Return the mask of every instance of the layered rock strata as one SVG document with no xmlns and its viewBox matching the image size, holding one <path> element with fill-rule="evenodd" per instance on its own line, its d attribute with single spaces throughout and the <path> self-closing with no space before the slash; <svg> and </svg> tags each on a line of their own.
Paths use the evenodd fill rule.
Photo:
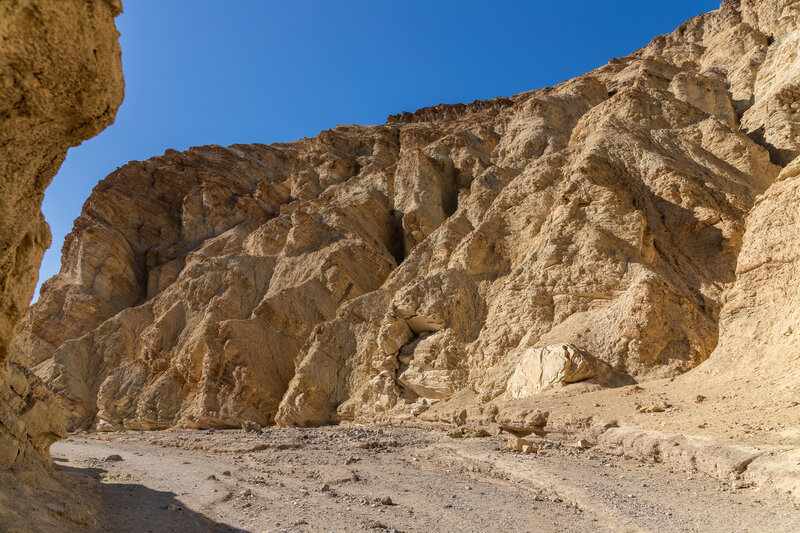
<svg viewBox="0 0 800 533">
<path fill-rule="evenodd" d="M 0 465 L 35 463 L 47 457 L 50 444 L 66 434 L 61 409 L 46 386 L 27 369 L 27 358 L 18 352 L 19 358 L 9 357 L 18 325 L 33 295 L 42 254 L 50 244 L 50 233 L 40 210 L 44 192 L 63 161 L 68 149 L 95 135 L 112 123 L 123 96 L 123 85 L 120 51 L 114 17 L 122 11 L 118 0 L 87 2 L 80 0 L 24 0 L 0 3 L 0 183 Z"/>
<path fill-rule="evenodd" d="M 125 165 L 97 185 L 64 245 L 61 272 L 43 285 L 41 299 L 29 310 L 14 350 L 32 363 L 68 409 L 70 427 L 99 429 L 238 426 L 244 423 L 298 425 L 417 416 L 434 402 L 466 403 L 491 413 L 494 402 L 525 398 L 578 382 L 587 390 L 679 375 L 703 363 L 718 345 L 720 321 L 751 291 L 746 265 L 764 258 L 736 262 L 757 213 L 777 217 L 781 210 L 760 207 L 791 184 L 793 162 L 800 152 L 798 93 L 800 4 L 778 0 L 741 0 L 695 18 L 630 55 L 558 86 L 472 104 L 442 105 L 391 117 L 383 126 L 339 126 L 316 137 L 285 144 L 195 148 Z M 508 426 L 547 421 L 541 413 L 532 412 L 502 423 Z M 732 305 L 722 306 L 734 281 Z M 747 215 L 766 191 L 747 225 Z"/>
</svg>

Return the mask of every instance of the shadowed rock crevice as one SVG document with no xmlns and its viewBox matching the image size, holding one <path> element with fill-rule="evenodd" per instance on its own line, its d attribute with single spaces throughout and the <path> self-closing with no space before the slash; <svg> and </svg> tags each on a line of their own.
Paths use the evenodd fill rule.
<svg viewBox="0 0 800 533">
<path fill-rule="evenodd" d="M 793 160 L 798 154 L 797 150 L 782 149 L 773 144 L 766 139 L 764 126 L 748 133 L 748 137 L 757 144 L 765 148 L 770 155 L 770 161 L 777 166 L 784 166 Z"/>
<path fill-rule="evenodd" d="M 387 248 L 394 258 L 397 265 L 401 265 L 405 257 L 405 246 L 402 223 L 403 213 L 392 210 L 389 211 L 390 221 L 390 239 L 387 244 Z"/>
</svg>

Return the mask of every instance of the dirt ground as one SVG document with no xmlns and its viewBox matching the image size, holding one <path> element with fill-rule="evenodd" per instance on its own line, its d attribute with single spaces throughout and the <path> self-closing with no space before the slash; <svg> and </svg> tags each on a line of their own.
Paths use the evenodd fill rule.
<svg viewBox="0 0 800 533">
<path fill-rule="evenodd" d="M 648 463 L 552 443 L 540 446 L 545 455 L 516 453 L 506 448 L 506 436 L 454 439 L 437 430 L 340 426 L 309 429 L 268 428 L 258 432 L 218 431 L 130 432 L 73 436 L 52 446 L 54 465 L 86 499 L 103 502 L 97 520 L 98 530 L 123 532 L 268 531 L 462 531 L 466 532 L 511 531 L 800 531 L 800 507 L 787 495 L 672 469 L 666 464 Z"/>
</svg>

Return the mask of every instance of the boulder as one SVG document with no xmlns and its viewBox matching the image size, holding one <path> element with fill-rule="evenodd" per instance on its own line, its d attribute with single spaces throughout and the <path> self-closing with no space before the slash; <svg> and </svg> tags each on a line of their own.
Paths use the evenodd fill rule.
<svg viewBox="0 0 800 533">
<path fill-rule="evenodd" d="M 599 384 L 607 384 L 614 373 L 608 364 L 593 357 L 587 353 L 570 344 L 544 346 L 524 349 L 521 358 L 508 382 L 507 391 L 510 396 L 517 399 L 529 397 L 548 389 L 591 379 Z"/>
</svg>

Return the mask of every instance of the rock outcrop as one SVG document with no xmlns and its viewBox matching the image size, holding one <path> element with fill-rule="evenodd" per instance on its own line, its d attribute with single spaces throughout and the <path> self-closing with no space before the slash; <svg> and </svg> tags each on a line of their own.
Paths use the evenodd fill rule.
<svg viewBox="0 0 800 533">
<path fill-rule="evenodd" d="M 120 51 L 114 19 L 121 11 L 119 0 L 19 0 L 0 3 L 0 529 L 5 532 L 65 531 L 93 524 L 93 509 L 53 472 L 49 459 L 50 444 L 66 435 L 64 411 L 48 387 L 28 369 L 28 359 L 21 353 L 10 353 L 19 324 L 32 298 L 43 253 L 50 244 L 50 231 L 40 211 L 44 193 L 70 148 L 95 135 L 112 123 L 124 95 Z"/>
<path fill-rule="evenodd" d="M 120 51 L 114 17 L 122 11 L 118 0 L 87 2 L 80 0 L 24 0 L 0 4 L 0 144 L 0 326 L 0 465 L 37 461 L 48 456 L 49 444 L 66 434 L 60 406 L 46 386 L 27 369 L 27 358 L 9 357 L 19 323 L 34 293 L 38 270 L 44 250 L 50 245 L 50 234 L 40 209 L 44 192 L 66 156 L 67 149 L 95 135 L 112 123 L 124 95 Z"/>
<path fill-rule="evenodd" d="M 767 410 L 773 418 L 783 410 L 791 409 L 797 405 L 800 376 L 800 312 L 797 305 L 800 294 L 800 189 L 800 158 L 796 157 L 781 173 L 776 181 L 758 201 L 749 215 L 737 266 L 736 280 L 728 293 L 720 316 L 720 342 L 708 362 L 686 377 L 687 382 L 702 391 L 714 384 L 718 389 L 736 390 L 737 412 L 750 414 L 752 419 L 759 420 Z M 800 489 L 799 483 L 793 489 Z"/>
<path fill-rule="evenodd" d="M 737 303 L 722 307 L 729 289 L 733 302 L 766 297 L 767 291 L 752 295 L 748 275 L 773 283 L 766 271 L 754 267 L 764 256 L 737 259 L 752 246 L 747 238 L 755 224 L 776 228 L 788 215 L 764 202 L 783 202 L 800 149 L 798 100 L 800 4 L 778 0 L 725 1 L 719 10 L 697 17 L 638 51 L 555 87 L 464 105 L 442 105 L 390 117 L 383 126 L 339 126 L 316 137 L 285 144 L 195 148 L 125 165 L 97 185 L 64 245 L 61 272 L 43 285 L 41 298 L 28 312 L 14 350 L 51 386 L 69 413 L 69 426 L 94 429 L 238 426 L 244 423 L 297 425 L 415 416 L 432 401 L 488 405 L 578 383 L 589 389 L 673 376 L 695 368 L 726 345 L 725 332 Z M 773 234 L 774 254 L 790 254 Z M 721 309 L 724 339 L 717 349 Z M 541 425 L 547 416 L 531 411 Z"/>
</svg>

